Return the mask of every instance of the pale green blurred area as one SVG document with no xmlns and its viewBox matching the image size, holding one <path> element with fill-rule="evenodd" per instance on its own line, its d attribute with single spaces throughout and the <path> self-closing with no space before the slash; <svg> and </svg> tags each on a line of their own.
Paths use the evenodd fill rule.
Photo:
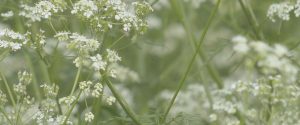
<svg viewBox="0 0 300 125">
<path fill-rule="evenodd" d="M 175 10 L 171 6 L 168 0 L 159 0 L 153 4 L 154 12 L 148 16 L 149 29 L 145 34 L 136 36 L 137 35 L 126 34 L 112 49 L 116 50 L 122 58 L 121 64 L 138 74 L 138 80 L 121 81 L 113 80 L 114 83 L 130 105 L 142 119 L 145 119 L 145 123 L 153 124 L 163 112 L 169 101 L 156 102 L 156 97 L 164 90 L 174 91 L 177 87 L 180 79 L 183 75 L 194 52 L 193 43 L 189 40 L 189 36 L 181 23 Z M 242 79 L 246 79 L 241 72 L 237 72 L 239 67 L 240 61 L 234 58 L 235 53 L 232 50 L 231 37 L 238 35 L 243 35 L 254 40 L 256 39 L 249 21 L 241 9 L 237 0 L 223 0 L 220 8 L 214 21 L 205 38 L 202 48 L 207 58 L 206 63 L 198 57 L 185 83 L 184 90 L 190 84 L 196 84 L 207 85 L 212 88 L 216 88 L 215 82 L 211 77 L 205 67 L 207 63 L 212 65 L 226 86 L 230 86 L 230 82 Z M 259 25 L 259 29 L 263 32 L 265 37 L 264 42 L 271 43 L 280 43 L 295 51 L 299 50 L 297 47 L 299 43 L 299 37 L 300 19 L 292 16 L 290 21 L 286 22 L 282 21 L 272 22 L 266 17 L 267 10 L 270 4 L 280 0 L 245 0 L 248 7 L 251 7 Z M 76 68 L 72 62 L 73 58 L 65 55 L 65 48 L 61 47 L 55 55 L 52 52 L 57 41 L 52 36 L 56 34 L 50 27 L 46 21 L 41 23 L 37 23 L 34 27 L 41 27 L 45 32 L 47 38 L 46 52 L 52 64 L 49 68 L 49 73 L 53 82 L 59 84 L 61 92 L 58 94 L 62 97 L 71 91 L 76 73 Z M 36 78 L 34 82 L 41 84 L 47 82 L 46 72 L 42 69 L 46 67 L 39 59 L 35 53 L 29 50 L 24 50 L 11 54 L 0 62 L 0 71 L 5 74 L 10 84 L 17 84 L 17 72 L 25 70 L 32 72 Z M 185 19 L 188 23 L 192 34 L 199 40 L 204 27 L 212 9 L 215 4 L 212 0 L 207 0 L 197 6 L 194 3 L 177 0 L 183 5 Z M 52 19 L 54 26 L 57 31 L 63 31 L 67 30 L 84 34 L 91 34 L 88 24 L 78 19 L 74 16 L 67 17 L 55 16 Z M 100 117 L 97 121 L 106 121 L 108 125 L 130 125 L 129 120 L 121 109 L 116 105 L 111 107 L 107 106 L 103 106 Z M 0 28 L 7 27 L 25 34 L 26 28 L 19 28 L 25 22 L 18 22 L 20 16 L 16 15 L 8 19 L 0 17 Z M 199 118 L 210 113 L 204 114 L 202 112 L 188 113 L 186 114 L 195 114 L 190 116 L 186 115 L 178 124 L 196 124 L 201 121 L 203 124 L 207 124 Z M 125 33 L 110 31 L 104 35 L 103 47 L 108 46 L 121 37 Z M 0 0 L 0 13 L 19 8 L 12 1 L 18 2 L 18 0 Z M 80 80 L 90 79 L 92 74 L 88 71 L 83 71 Z M 29 88 L 30 95 L 36 96 L 32 84 Z M 296 53 L 294 58 L 299 58 L 300 54 Z M 151 3 L 156 0 L 146 0 Z M 186 117 L 191 119 L 184 119 Z"/>
</svg>

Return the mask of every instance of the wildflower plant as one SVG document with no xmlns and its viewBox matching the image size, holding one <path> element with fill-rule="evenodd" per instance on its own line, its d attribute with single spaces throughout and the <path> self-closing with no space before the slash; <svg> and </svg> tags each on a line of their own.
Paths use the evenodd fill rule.
<svg viewBox="0 0 300 125">
<path fill-rule="evenodd" d="M 298 36 L 300 9 L 300 0 L 278 0 L 272 1 L 250 0 L 235 0 L 231 1 L 211 0 L 0 0 L 0 124 L 7 125 L 156 125 L 197 125 L 201 124 L 214 125 L 296 125 L 300 124 L 300 114 L 299 57 L 299 41 Z"/>
</svg>

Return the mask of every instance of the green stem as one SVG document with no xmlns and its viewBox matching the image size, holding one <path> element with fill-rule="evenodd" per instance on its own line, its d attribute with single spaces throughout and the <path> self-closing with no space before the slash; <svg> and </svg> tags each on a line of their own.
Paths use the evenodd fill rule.
<svg viewBox="0 0 300 125">
<path fill-rule="evenodd" d="M 16 104 L 13 96 L 11 90 L 5 77 L 1 71 L 0 74 L 2 78 L 8 93 L 10 99 L 14 107 L 15 107 Z"/>
<path fill-rule="evenodd" d="M 256 38 L 260 40 L 263 40 L 264 38 L 264 37 L 263 33 L 259 30 L 258 26 L 259 26 L 256 20 L 256 19 L 252 13 L 251 10 L 246 7 L 243 1 L 244 0 L 239 0 L 239 3 L 244 13 L 247 18 L 248 22 L 251 26 Z"/>
<path fill-rule="evenodd" d="M 37 81 L 37 77 L 35 71 L 34 66 L 31 59 L 30 54 L 29 55 L 28 50 L 26 50 L 22 53 L 24 53 L 24 57 L 31 72 L 33 76 L 33 81 L 32 79 L 33 83 L 33 87 L 37 100 L 41 100 L 42 98 L 42 96 L 40 90 L 39 85 Z"/>
<path fill-rule="evenodd" d="M 77 103 L 82 92 L 81 90 L 76 98 L 76 100 L 74 101 L 72 106 L 68 111 L 66 115 L 66 117 L 63 123 L 63 125 L 67 125 L 66 124 L 73 110 Z"/>
<path fill-rule="evenodd" d="M 19 108 L 17 112 L 16 121 L 16 125 L 18 125 L 19 122 L 21 109 L 23 104 L 24 100 L 22 100 L 20 104 L 19 103 Z M 24 99 L 23 98 L 22 96 L 21 99 Z"/>
<path fill-rule="evenodd" d="M 9 55 L 9 49 L 5 49 L 7 50 L 4 50 L 3 54 L 2 52 L 0 56 L 0 61 L 1 61 L 5 58 L 8 53 Z"/>
<path fill-rule="evenodd" d="M 271 125 L 271 119 L 273 107 L 272 102 L 272 96 L 270 96 L 268 99 L 268 109 L 266 118 L 267 124 Z M 273 95 L 274 91 L 273 80 L 271 80 L 270 79 L 269 84 L 271 88 L 270 95 L 272 95 Z"/>
<path fill-rule="evenodd" d="M 191 41 L 196 52 L 197 42 L 195 36 L 192 31 L 190 27 L 188 21 L 187 23 L 186 18 L 184 14 L 184 10 L 182 6 L 180 6 L 181 4 L 176 1 L 173 0 L 171 4 L 175 11 L 186 32 L 187 36 L 188 34 L 189 41 Z M 199 56 L 206 66 L 205 67 L 208 72 L 208 73 L 212 79 L 217 85 L 219 89 L 223 88 L 223 82 L 218 73 L 212 64 L 211 64 L 206 56 L 205 52 L 203 50 L 201 46 L 200 49 L 198 52 L 198 54 Z"/>
<path fill-rule="evenodd" d="M 117 91 L 111 82 L 112 81 L 110 81 L 106 78 L 104 78 L 104 80 L 108 86 L 108 87 L 111 91 L 119 103 L 123 109 L 127 114 L 135 123 L 135 124 L 139 125 L 143 125 L 137 118 L 135 114 L 131 108 L 129 107 L 127 103 L 124 99 Z"/>
<path fill-rule="evenodd" d="M 111 44 L 108 48 L 111 48 L 121 40 L 125 37 L 125 34 L 123 35 Z"/>
<path fill-rule="evenodd" d="M 187 68 L 181 80 L 180 81 L 179 85 L 170 102 L 168 106 L 166 111 L 163 116 L 161 122 L 164 123 L 168 114 L 169 114 L 170 110 L 172 107 L 179 92 L 183 86 L 188 75 L 188 74 L 190 71 L 195 60 L 197 55 L 201 48 L 201 46 L 203 42 L 209 28 L 216 14 L 221 2 L 221 0 L 218 0 L 217 3 L 214 8 L 208 20 L 208 23 L 206 25 L 204 30 L 202 34 L 199 42 L 196 49 L 196 52 L 194 52 L 193 56 L 189 63 Z M 173 0 L 172 0 L 173 2 L 175 1 Z"/>
<path fill-rule="evenodd" d="M 76 76 L 72 89 L 70 96 L 73 95 L 73 94 L 78 83 L 79 77 L 81 72 L 82 66 L 79 66 Z"/>
</svg>

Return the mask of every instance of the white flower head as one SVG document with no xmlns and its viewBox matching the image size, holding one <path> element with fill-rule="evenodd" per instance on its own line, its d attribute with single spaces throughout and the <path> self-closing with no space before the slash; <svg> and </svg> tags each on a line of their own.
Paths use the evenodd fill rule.
<svg viewBox="0 0 300 125">
<path fill-rule="evenodd" d="M 121 61 L 121 57 L 118 56 L 117 52 L 109 49 L 105 50 L 107 51 L 107 57 L 108 61 L 112 63 L 117 63 L 115 62 Z"/>
<path fill-rule="evenodd" d="M 85 115 L 83 116 L 85 116 L 84 120 L 87 122 L 92 122 L 94 118 L 94 114 L 91 112 L 87 112 L 89 113 L 85 113 Z"/>
<path fill-rule="evenodd" d="M 112 96 L 110 96 L 106 98 L 106 101 L 108 105 L 112 105 L 114 102 L 115 104 L 116 98 Z"/>
<path fill-rule="evenodd" d="M 14 16 L 14 15 L 13 11 L 8 11 L 4 13 L 1 13 L 1 16 L 5 18 L 8 18 Z"/>
<path fill-rule="evenodd" d="M 233 48 L 233 50 L 239 53 L 245 54 L 246 53 L 250 50 L 250 48 L 248 44 L 247 43 L 248 40 L 243 36 L 239 35 L 237 36 L 236 36 L 232 38 L 232 42 L 235 44 Z"/>
<path fill-rule="evenodd" d="M 101 93 L 103 90 L 103 85 L 101 83 L 97 83 L 94 85 L 94 89 L 92 91 L 92 96 L 97 97 L 95 98 L 100 97 Z"/>
<path fill-rule="evenodd" d="M 66 96 L 68 97 L 63 97 L 59 99 L 59 103 L 62 104 L 66 104 L 70 106 L 76 99 L 76 97 L 74 96 Z"/>
<path fill-rule="evenodd" d="M 7 103 L 8 99 L 7 101 L 6 94 L 4 94 L 0 89 L 0 104 L 2 105 L 6 103 Z"/>
<path fill-rule="evenodd" d="M 89 0 L 82 0 L 78 1 L 78 2 L 74 4 L 73 9 L 71 12 L 73 14 L 78 14 L 83 16 L 87 18 L 90 18 L 91 17 L 97 12 L 98 8 L 96 5 L 97 4 L 93 2 L 95 1 Z"/>
<path fill-rule="evenodd" d="M 59 32 L 53 37 L 55 37 L 60 41 L 65 41 L 69 39 L 69 35 L 72 33 L 65 31 L 61 31 L 63 32 Z"/>
<path fill-rule="evenodd" d="M 290 19 L 290 13 L 294 8 L 294 7 L 291 3 L 287 2 L 281 2 L 283 3 L 278 3 L 270 5 L 270 6 L 267 13 L 267 17 L 273 22 L 277 21 L 276 20 L 275 17 L 277 17 L 282 20 L 287 21 Z"/>
<path fill-rule="evenodd" d="M 96 54 L 98 55 L 92 56 L 91 55 L 90 59 L 92 62 L 92 68 L 97 71 L 101 70 L 105 70 L 107 65 L 107 63 L 103 60 L 101 55 L 100 54 Z"/>
<path fill-rule="evenodd" d="M 53 13 L 57 13 L 59 11 L 63 11 L 63 9 L 55 5 L 52 2 L 44 0 L 34 4 L 36 5 L 32 7 L 27 5 L 22 5 L 20 6 L 24 9 L 18 14 L 21 16 L 23 16 L 29 19 L 33 22 L 40 21 L 43 19 L 48 19 L 51 15 L 52 17 Z"/>
</svg>

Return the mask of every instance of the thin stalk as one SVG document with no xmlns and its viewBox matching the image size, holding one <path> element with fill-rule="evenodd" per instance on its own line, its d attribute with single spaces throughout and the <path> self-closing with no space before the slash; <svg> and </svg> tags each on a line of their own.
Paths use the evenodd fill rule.
<svg viewBox="0 0 300 125">
<path fill-rule="evenodd" d="M 94 125 L 97 124 L 97 123 L 99 119 L 98 118 L 100 114 L 100 112 L 102 109 L 101 110 L 102 106 L 102 102 L 101 104 L 103 96 L 103 93 L 104 89 L 101 93 L 100 97 L 95 101 L 93 105 L 93 109 L 95 113 L 95 120 L 93 122 Z"/>
<path fill-rule="evenodd" d="M 57 32 L 57 31 L 53 25 L 51 19 L 49 19 L 49 24 L 52 29 L 56 34 Z"/>
<path fill-rule="evenodd" d="M 18 125 L 19 122 L 21 109 L 23 104 L 24 100 L 22 100 L 19 106 L 19 108 L 17 112 L 16 121 L 16 125 Z M 22 96 L 21 99 L 23 99 Z"/>
<path fill-rule="evenodd" d="M 81 72 L 82 66 L 79 66 L 78 70 L 77 71 L 75 80 L 73 85 L 72 90 L 70 95 L 74 95 L 73 94 L 78 83 L 79 77 Z"/>
<path fill-rule="evenodd" d="M 106 78 L 104 79 L 105 83 L 109 86 L 108 87 L 111 91 L 119 103 L 123 109 L 127 114 L 134 122 L 135 124 L 139 125 L 143 125 L 137 118 L 135 113 L 133 111 L 129 106 L 125 100 L 117 91 L 111 82 L 112 81 L 110 81 Z"/>
<path fill-rule="evenodd" d="M 37 77 L 35 72 L 34 70 L 34 66 L 31 59 L 29 54 L 27 52 L 29 51 L 25 50 L 27 51 L 24 51 L 24 57 L 31 72 L 33 76 L 33 81 L 32 79 L 33 83 L 33 89 L 35 93 L 37 100 L 41 100 L 42 99 L 42 95 L 40 91 L 39 85 L 37 81 Z"/>
<path fill-rule="evenodd" d="M 195 36 L 192 31 L 190 27 L 188 21 L 187 23 L 186 18 L 184 14 L 184 9 L 179 5 L 181 4 L 174 0 L 170 2 L 172 2 L 172 6 L 174 9 L 177 15 L 177 16 L 182 24 L 185 30 L 187 35 L 188 35 L 189 41 L 191 41 L 195 50 L 196 50 L 197 44 L 197 42 Z M 213 81 L 217 84 L 218 88 L 223 88 L 223 82 L 218 73 L 214 67 L 209 61 L 206 56 L 205 52 L 203 51 L 202 47 L 201 47 L 198 53 L 199 56 L 206 66 L 205 67 Z"/>
<path fill-rule="evenodd" d="M 76 99 L 73 104 L 72 106 L 68 111 L 66 115 L 66 117 L 63 123 L 63 125 L 66 125 L 67 122 L 69 117 L 70 117 L 71 114 L 75 106 L 78 101 L 80 96 L 81 96 L 82 91 L 80 91 L 77 97 L 76 98 Z"/>
<path fill-rule="evenodd" d="M 8 53 L 9 55 L 9 49 L 5 49 L 7 50 L 3 50 L 5 51 L 1 53 L 0 57 L 0 61 L 1 61 L 5 58 Z"/>
<path fill-rule="evenodd" d="M 161 121 L 163 122 L 161 123 L 164 123 L 168 114 L 169 114 L 169 112 L 172 107 L 179 92 L 183 86 L 188 75 L 188 74 L 190 71 L 195 60 L 197 55 L 201 48 L 201 46 L 203 42 L 209 28 L 216 14 L 221 2 L 221 0 L 218 0 L 212 12 L 209 17 L 207 24 L 205 26 L 204 30 L 202 34 L 198 45 L 196 49 L 196 53 L 195 51 L 194 53 L 191 60 L 190 61 L 186 70 L 185 73 L 180 81 L 179 85 L 170 102 L 166 111 L 163 116 Z"/>
<path fill-rule="evenodd" d="M 254 32 L 256 39 L 260 40 L 264 40 L 265 38 L 263 32 L 260 30 L 259 25 L 256 19 L 252 9 L 251 8 L 247 8 L 244 3 L 243 0 L 239 0 L 239 3 L 248 21 L 248 22 L 252 28 L 253 32 Z M 236 116 L 241 122 L 242 124 L 246 124 L 243 116 L 238 109 Z"/>
<path fill-rule="evenodd" d="M 272 102 L 272 96 L 270 96 L 268 99 L 268 109 L 266 117 L 266 120 L 267 124 L 271 125 L 272 124 L 271 121 L 273 107 Z M 274 91 L 273 80 L 271 80 L 270 79 L 269 84 L 271 88 L 270 95 L 272 95 L 273 95 Z"/>
<path fill-rule="evenodd" d="M 125 34 L 123 35 L 111 44 L 108 48 L 111 48 L 116 44 L 122 39 L 125 37 Z"/>
<path fill-rule="evenodd" d="M 8 93 L 10 99 L 14 107 L 15 107 L 16 104 L 13 96 L 11 90 L 5 77 L 2 73 L 1 71 L 0 74 L 2 78 Z"/>
<path fill-rule="evenodd" d="M 255 35 L 256 39 L 263 40 L 264 38 L 264 37 L 263 33 L 259 30 L 257 21 L 256 20 L 256 19 L 252 13 L 252 11 L 248 8 L 246 7 L 243 1 L 244 0 L 239 0 L 239 3 L 242 9 L 242 10 L 244 13 L 247 19 L 249 24 L 250 24 Z"/>
</svg>

